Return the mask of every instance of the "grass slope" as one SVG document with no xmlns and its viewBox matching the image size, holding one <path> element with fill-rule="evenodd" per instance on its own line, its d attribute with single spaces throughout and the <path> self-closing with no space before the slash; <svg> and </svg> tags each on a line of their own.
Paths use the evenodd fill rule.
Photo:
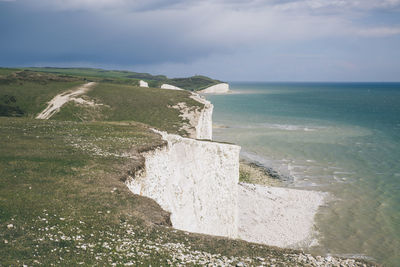
<svg viewBox="0 0 400 267">
<path fill-rule="evenodd" d="M 144 123 L 161 130 L 186 136 L 188 134 L 183 130 L 181 130 L 182 125 L 185 121 L 179 117 L 179 111 L 171 107 L 178 103 L 185 102 L 187 106 L 199 108 L 205 106 L 189 97 L 190 93 L 186 91 L 164 90 L 152 88 L 141 88 L 136 86 L 104 83 L 100 83 L 85 95 L 97 103 L 101 103 L 103 105 L 92 107 L 79 105 L 75 103 L 69 103 L 58 113 L 52 118 L 59 120 L 91 121 L 91 120 L 114 121 L 135 121 Z"/>
<path fill-rule="evenodd" d="M 145 123 L 158 129 L 186 136 L 186 131 L 181 130 L 182 126 L 186 121 L 179 117 L 179 111 L 171 107 L 184 101 L 188 107 L 202 108 L 203 104 L 189 98 L 190 93 L 186 91 L 164 90 L 153 88 L 143 88 L 129 84 L 112 83 L 97 81 L 97 85 L 83 97 L 94 101 L 100 105 L 93 106 L 81 105 L 74 102 L 69 102 L 57 113 L 50 119 L 76 121 L 135 121 Z M 45 108 L 47 104 L 55 95 L 74 88 L 88 81 L 82 77 L 68 76 L 64 74 L 59 74 L 35 72 L 27 70 L 23 71 L 12 69 L 0 69 L 0 89 L 0 116 L 28 117 L 33 118 Z"/>
<path fill-rule="evenodd" d="M 34 117 L 47 106 L 47 102 L 52 99 L 56 95 L 84 83 L 84 81 L 77 78 L 60 76 L 49 74 L 43 74 L 31 72 L 17 71 L 13 69 L 1 69 L 0 74 L 0 116 L 20 116 L 33 118 Z"/>
<path fill-rule="evenodd" d="M 63 263 L 74 265 L 82 261 L 88 264 L 107 264 L 108 257 L 94 258 L 107 250 L 103 245 L 108 240 L 104 233 L 111 233 L 123 236 L 125 229 L 119 225 L 127 221 L 137 226 L 143 226 L 146 221 L 159 224 L 168 224 L 168 216 L 153 200 L 132 195 L 120 180 L 127 172 L 126 166 L 135 166 L 137 160 L 120 155 L 129 153 L 136 146 L 144 149 L 161 143 L 160 137 L 150 132 L 146 126 L 137 123 L 121 124 L 62 122 L 58 121 L 41 121 L 29 119 L 20 119 L 0 118 L 0 151 L 8 151 L 0 154 L 0 265 L 15 265 L 40 263 L 46 265 Z M 85 243 L 95 245 L 86 251 L 78 246 Z"/>
</svg>

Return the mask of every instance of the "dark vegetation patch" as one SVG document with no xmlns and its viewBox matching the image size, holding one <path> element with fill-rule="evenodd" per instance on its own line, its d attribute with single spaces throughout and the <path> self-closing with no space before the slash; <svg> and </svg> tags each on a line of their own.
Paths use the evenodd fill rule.
<svg viewBox="0 0 400 267">
<path fill-rule="evenodd" d="M 57 75 L 49 73 L 43 73 L 27 70 L 20 70 L 22 71 L 17 71 L 9 73 L 9 74 L 4 76 L 0 76 L 0 84 L 7 84 L 16 83 L 23 84 L 23 82 L 36 82 L 42 84 L 46 84 L 50 82 L 71 82 L 81 80 L 83 79 L 67 75 L 62 75 L 64 74 Z"/>
<path fill-rule="evenodd" d="M 199 76 L 195 76 L 186 78 L 174 78 L 169 81 L 171 84 L 184 89 L 192 91 L 196 91 L 201 90 L 216 84 L 221 83 L 221 81 L 215 80 L 205 76 L 203 76 L 197 75 Z"/>
<path fill-rule="evenodd" d="M 23 116 L 24 112 L 24 111 L 20 109 L 20 107 L 16 105 L 16 103 L 17 101 L 15 96 L 5 95 L 0 95 L 0 116 L 15 117 L 19 117 Z"/>
</svg>

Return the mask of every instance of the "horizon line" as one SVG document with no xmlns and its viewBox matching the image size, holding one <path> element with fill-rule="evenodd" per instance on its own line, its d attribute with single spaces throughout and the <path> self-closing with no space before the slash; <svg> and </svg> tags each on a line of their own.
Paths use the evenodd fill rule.
<svg viewBox="0 0 400 267">
<path fill-rule="evenodd" d="M 400 83 L 400 80 L 396 81 L 377 81 L 379 80 L 364 81 L 348 80 L 350 81 L 340 80 L 337 81 L 327 80 L 273 80 L 226 80 L 226 82 L 239 83 Z M 153 75 L 153 76 L 158 75 L 162 75 L 169 77 L 164 74 L 155 74 L 151 72 L 143 72 L 125 69 L 115 69 L 100 67 L 81 67 L 77 66 L 73 67 L 48 66 L 12 66 L 14 67 L 8 66 L 0 66 L 0 68 L 17 68 L 15 69 L 22 68 L 48 68 L 71 69 L 97 69 L 111 71 L 128 71 L 140 73 L 147 73 Z M 197 74 L 190 76 L 186 76 L 188 77 L 199 76 L 197 75 L 204 76 L 209 76 L 202 74 Z M 183 78 L 181 77 L 171 77 L 174 78 Z M 208 77 L 213 79 L 213 77 Z"/>
</svg>

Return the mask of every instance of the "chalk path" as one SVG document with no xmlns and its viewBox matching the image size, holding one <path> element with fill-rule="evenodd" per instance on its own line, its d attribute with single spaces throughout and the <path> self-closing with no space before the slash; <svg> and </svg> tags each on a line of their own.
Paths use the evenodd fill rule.
<svg viewBox="0 0 400 267">
<path fill-rule="evenodd" d="M 53 115 L 58 112 L 63 105 L 68 102 L 72 100 L 75 100 L 76 97 L 85 93 L 91 89 L 96 83 L 94 82 L 89 82 L 75 89 L 77 90 L 64 92 L 55 96 L 49 103 L 47 107 L 39 114 L 36 117 L 36 119 L 48 119 Z"/>
</svg>

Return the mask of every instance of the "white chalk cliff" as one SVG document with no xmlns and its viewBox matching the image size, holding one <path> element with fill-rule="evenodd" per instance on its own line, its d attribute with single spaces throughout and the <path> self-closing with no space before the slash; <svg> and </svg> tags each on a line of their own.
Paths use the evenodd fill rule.
<svg viewBox="0 0 400 267">
<path fill-rule="evenodd" d="M 149 87 L 147 82 L 146 82 L 142 80 L 139 81 L 139 86 L 142 87 Z"/>
<path fill-rule="evenodd" d="M 191 98 L 203 104 L 204 104 L 204 108 L 200 110 L 200 113 L 198 117 L 197 122 L 193 125 L 195 125 L 196 133 L 196 139 L 205 139 L 212 140 L 212 121 L 213 105 L 208 101 L 199 95 L 195 93 L 192 93 Z"/>
<path fill-rule="evenodd" d="M 164 133 L 160 133 L 169 144 L 165 147 L 145 153 L 145 170 L 142 175 L 128 181 L 127 185 L 133 193 L 149 197 L 155 200 L 165 210 L 171 212 L 171 221 L 174 228 L 193 232 L 236 238 L 238 226 L 238 208 L 237 187 L 239 176 L 239 157 L 240 147 L 235 145 L 223 144 L 207 141 L 200 141 Z"/>
<path fill-rule="evenodd" d="M 199 92 L 199 93 L 212 94 L 219 94 L 228 93 L 229 91 L 229 84 L 227 83 L 220 83 L 215 85 L 214 85 L 200 91 Z"/>
<path fill-rule="evenodd" d="M 179 116 L 184 119 L 184 123 L 181 129 L 187 131 L 189 138 L 211 140 L 212 138 L 212 119 L 213 105 L 208 101 L 198 94 L 192 92 L 190 98 L 204 105 L 202 108 L 194 106 L 190 107 L 184 102 L 179 103 L 170 107 L 177 109 L 181 113 Z"/>
<path fill-rule="evenodd" d="M 166 146 L 144 153 L 145 163 L 144 170 L 127 180 L 126 184 L 133 193 L 152 198 L 165 210 L 171 212 L 171 221 L 174 228 L 199 233 L 244 239 L 248 241 L 284 247 L 290 247 L 309 246 L 316 243 L 313 238 L 314 218 L 319 206 L 324 203 L 325 194 L 320 192 L 263 186 L 239 183 L 239 158 L 240 146 L 181 137 L 163 132 L 158 132 L 167 143 Z M 196 130 L 194 137 L 198 139 L 212 139 L 212 115 L 213 105 L 199 95 L 193 93 L 190 97 L 204 104 L 204 108 L 200 110 L 186 110 L 185 116 Z M 178 103 L 178 109 L 189 109 L 184 103 Z M 198 113 L 195 121 L 191 116 L 190 112 Z"/>
<path fill-rule="evenodd" d="M 175 90 L 183 90 L 183 89 L 172 85 L 166 84 L 162 84 L 160 88 L 162 89 Z"/>
</svg>

